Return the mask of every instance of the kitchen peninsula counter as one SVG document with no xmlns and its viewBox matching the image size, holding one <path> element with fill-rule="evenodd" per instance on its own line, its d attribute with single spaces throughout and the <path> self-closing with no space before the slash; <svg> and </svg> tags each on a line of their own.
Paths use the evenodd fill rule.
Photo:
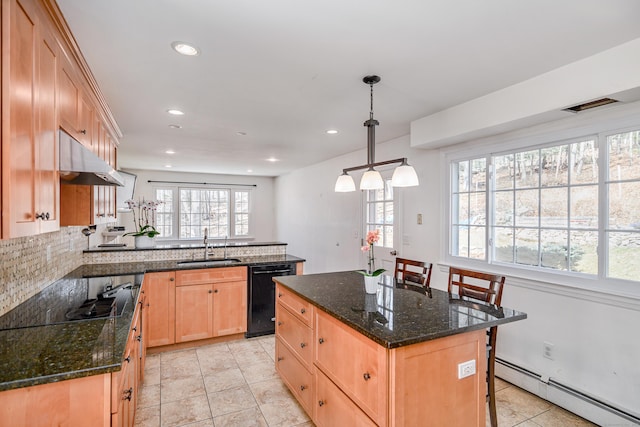
<svg viewBox="0 0 640 427">
<path fill-rule="evenodd" d="M 365 294 L 363 275 L 353 272 L 339 272 L 301 276 L 276 277 L 276 371 L 317 426 L 345 425 L 376 426 L 435 425 L 484 426 L 486 421 L 486 328 L 525 319 L 527 314 L 511 309 L 463 299 L 437 289 L 425 289 L 399 283 L 389 276 L 381 276 L 376 294 Z"/>
</svg>

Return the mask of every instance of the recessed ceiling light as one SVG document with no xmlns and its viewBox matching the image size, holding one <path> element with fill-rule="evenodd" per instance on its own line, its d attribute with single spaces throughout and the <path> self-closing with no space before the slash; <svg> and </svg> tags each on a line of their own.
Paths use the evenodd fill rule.
<svg viewBox="0 0 640 427">
<path fill-rule="evenodd" d="M 178 41 L 171 42 L 171 47 L 177 52 L 183 55 L 188 56 L 196 56 L 200 54 L 199 49 L 192 45 L 187 43 Z"/>
<path fill-rule="evenodd" d="M 182 127 L 181 125 L 173 124 L 169 124 L 168 127 L 174 129 L 181 129 Z"/>
<path fill-rule="evenodd" d="M 248 169 L 247 172 L 247 173 L 251 173 L 254 171 L 252 169 Z"/>
<path fill-rule="evenodd" d="M 236 132 L 237 135 L 242 136 L 246 136 L 247 134 L 248 133 L 241 131 Z"/>
<path fill-rule="evenodd" d="M 326 133 L 329 134 L 337 134 L 338 132 L 338 131 L 334 129 L 329 129 L 331 130 L 327 130 Z"/>
<path fill-rule="evenodd" d="M 168 109 L 167 112 L 168 113 L 172 115 L 184 115 L 184 112 L 180 110 L 174 109 Z"/>
<path fill-rule="evenodd" d="M 270 162 L 275 162 L 279 161 L 279 159 L 272 157 L 265 159 Z"/>
<path fill-rule="evenodd" d="M 165 168 L 172 168 L 172 165 L 167 164 L 166 166 L 165 164 Z"/>
<path fill-rule="evenodd" d="M 170 150 L 166 150 L 165 153 L 168 154 L 175 154 L 175 151 L 168 149 Z"/>
</svg>

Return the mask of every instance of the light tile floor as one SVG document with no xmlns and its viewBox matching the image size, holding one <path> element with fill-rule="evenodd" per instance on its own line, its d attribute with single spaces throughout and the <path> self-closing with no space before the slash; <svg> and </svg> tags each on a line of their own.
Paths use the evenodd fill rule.
<svg viewBox="0 0 640 427">
<path fill-rule="evenodd" d="M 274 369 L 275 341 L 272 335 L 257 338 L 210 345 L 197 348 L 150 355 L 146 359 L 145 379 L 140 391 L 135 422 L 136 427 L 184 426 L 195 427 L 253 427 L 314 427 L 312 423 L 279 378 Z M 543 427 L 594 426 L 583 419 L 506 382 L 497 379 L 496 402 L 500 426 Z"/>
</svg>

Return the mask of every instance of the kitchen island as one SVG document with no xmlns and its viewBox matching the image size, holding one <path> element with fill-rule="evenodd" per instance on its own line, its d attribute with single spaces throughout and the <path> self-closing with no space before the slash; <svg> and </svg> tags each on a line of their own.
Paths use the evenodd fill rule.
<svg viewBox="0 0 640 427">
<path fill-rule="evenodd" d="M 367 425 L 390 426 L 418 425 L 485 426 L 486 368 L 486 328 L 524 319 L 527 314 L 507 308 L 465 300 L 436 289 L 418 291 L 405 288 L 388 276 L 382 276 L 376 295 L 365 294 L 362 276 L 353 271 L 277 278 L 276 333 L 276 370 L 317 426 L 344 425 Z"/>
</svg>

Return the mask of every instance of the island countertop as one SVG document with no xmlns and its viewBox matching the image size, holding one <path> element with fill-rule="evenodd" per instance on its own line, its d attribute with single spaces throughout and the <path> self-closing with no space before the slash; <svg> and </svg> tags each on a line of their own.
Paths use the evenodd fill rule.
<svg viewBox="0 0 640 427">
<path fill-rule="evenodd" d="M 390 276 L 383 275 L 376 294 L 365 294 L 363 275 L 351 271 L 297 276 L 284 276 L 273 279 L 323 311 L 383 346 L 390 349 L 498 325 L 526 319 L 527 314 L 512 309 L 460 298 L 447 292 L 432 288 L 426 291 L 411 287 L 407 289 Z"/>
</svg>

